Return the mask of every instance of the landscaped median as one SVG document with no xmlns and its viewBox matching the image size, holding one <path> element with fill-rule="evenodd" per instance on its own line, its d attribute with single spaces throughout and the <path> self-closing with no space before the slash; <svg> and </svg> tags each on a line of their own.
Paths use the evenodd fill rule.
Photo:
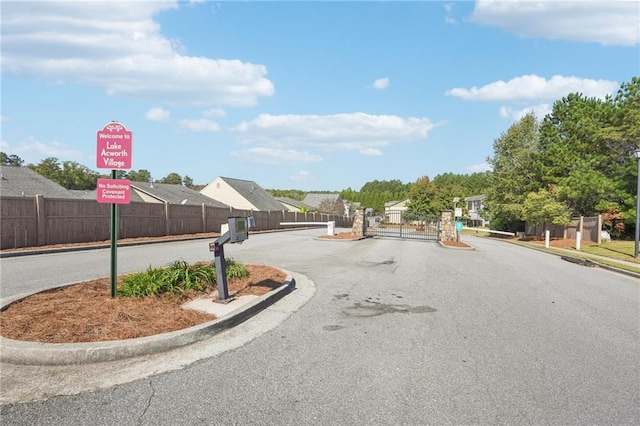
<svg viewBox="0 0 640 426">
<path fill-rule="evenodd" d="M 188 300 L 207 299 L 198 304 L 199 309 L 205 305 L 205 312 L 197 312 L 181 307 L 187 301 L 182 299 L 147 297 L 127 297 L 109 298 L 108 279 L 62 287 L 31 295 L 22 295 L 4 299 L 0 303 L 2 328 L 0 361 L 12 364 L 33 365 L 59 365 L 93 363 L 140 356 L 169 350 L 205 339 L 242 322 L 281 299 L 295 288 L 296 283 L 291 274 L 277 268 L 263 265 L 247 265 L 250 274 L 242 279 L 229 280 L 229 290 L 237 299 L 225 304 L 215 302 L 210 294 L 191 294 Z M 176 317 L 161 317 L 159 322 L 172 322 L 173 331 L 156 333 L 152 321 L 166 309 L 167 303 L 178 305 Z M 182 312 L 196 315 L 200 323 L 187 322 L 181 328 Z M 112 328 L 105 339 L 89 340 L 92 333 L 99 335 L 100 328 Z M 93 293 L 86 297 L 79 297 L 77 292 L 95 291 L 96 287 L 103 290 L 98 294 Z M 141 337 L 127 338 L 132 335 L 123 331 L 125 326 Z M 42 322 L 48 322 L 35 335 L 30 328 L 43 326 Z M 102 311 L 96 310 L 96 306 L 102 306 Z M 39 305 L 38 298 L 45 304 Z M 149 310 L 157 315 L 149 315 Z M 38 313 L 42 316 L 33 318 Z M 120 332 L 124 337 L 119 339 Z"/>
</svg>

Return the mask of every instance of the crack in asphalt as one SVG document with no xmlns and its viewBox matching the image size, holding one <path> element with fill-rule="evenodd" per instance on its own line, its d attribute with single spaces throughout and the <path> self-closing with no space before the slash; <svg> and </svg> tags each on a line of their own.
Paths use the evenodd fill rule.
<svg viewBox="0 0 640 426">
<path fill-rule="evenodd" d="M 148 383 L 151 390 L 151 393 L 147 401 L 146 405 L 144 409 L 140 415 L 137 423 L 138 425 L 142 425 L 143 419 L 146 414 L 146 413 L 150 407 L 152 399 L 154 398 L 156 392 L 152 382 L 152 379 L 148 379 Z"/>
</svg>

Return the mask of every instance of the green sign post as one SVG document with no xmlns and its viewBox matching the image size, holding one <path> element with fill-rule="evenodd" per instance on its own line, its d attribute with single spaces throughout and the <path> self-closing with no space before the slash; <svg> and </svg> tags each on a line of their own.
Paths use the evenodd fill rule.
<svg viewBox="0 0 640 426">
<path fill-rule="evenodd" d="M 118 221 L 118 211 L 117 204 L 129 203 L 129 182 L 125 180 L 117 180 L 117 170 L 131 169 L 132 163 L 132 143 L 133 139 L 132 132 L 119 122 L 115 121 L 106 124 L 102 129 L 97 131 L 97 152 L 96 161 L 97 167 L 111 169 L 111 181 L 105 182 L 103 186 L 97 189 L 97 196 L 98 202 L 111 202 L 110 230 L 111 240 L 111 298 L 116 297 L 117 281 L 117 243 Z"/>
</svg>

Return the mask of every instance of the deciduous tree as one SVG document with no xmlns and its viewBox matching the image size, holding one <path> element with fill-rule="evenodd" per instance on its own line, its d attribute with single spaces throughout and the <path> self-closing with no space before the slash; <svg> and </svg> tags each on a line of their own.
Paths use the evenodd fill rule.
<svg viewBox="0 0 640 426">
<path fill-rule="evenodd" d="M 14 154 L 7 155 L 5 152 L 0 152 L 0 164 L 6 166 L 19 167 L 23 165 L 24 164 L 24 160 L 23 160 L 18 156 Z"/>
</svg>

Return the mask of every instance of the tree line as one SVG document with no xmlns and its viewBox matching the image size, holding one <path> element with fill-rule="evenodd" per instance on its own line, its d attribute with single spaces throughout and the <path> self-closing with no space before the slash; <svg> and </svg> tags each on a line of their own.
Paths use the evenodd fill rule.
<svg viewBox="0 0 640 426">
<path fill-rule="evenodd" d="M 589 98 L 577 93 L 569 95 L 555 102 L 551 112 L 540 121 L 531 113 L 515 123 L 495 140 L 493 146 L 494 154 L 487 160 L 493 168 L 485 202 L 488 216 L 492 219 L 492 227 L 505 230 L 521 230 L 525 221 L 538 224 L 567 224 L 571 216 L 589 216 L 602 214 L 609 230 L 616 237 L 627 235 L 635 228 L 637 173 L 637 160 L 634 153 L 640 142 L 640 77 L 633 77 L 630 81 L 622 84 L 616 94 L 603 99 Z"/>
</svg>

